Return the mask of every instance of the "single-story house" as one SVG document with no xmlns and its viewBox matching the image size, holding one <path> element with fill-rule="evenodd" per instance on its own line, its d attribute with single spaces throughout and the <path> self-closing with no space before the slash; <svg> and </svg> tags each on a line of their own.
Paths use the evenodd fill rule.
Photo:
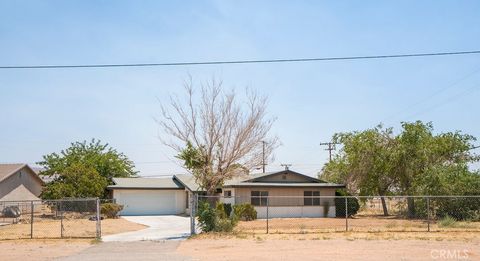
<svg viewBox="0 0 480 261">
<path fill-rule="evenodd" d="M 342 188 L 346 185 L 330 183 L 288 169 L 281 171 L 266 173 L 247 175 L 226 181 L 222 188 L 218 188 L 218 195 L 221 201 L 232 204 L 250 203 L 256 207 L 258 218 L 265 218 L 267 214 L 267 203 L 269 210 L 268 217 L 322 217 L 326 214 L 330 217 L 335 217 L 335 209 L 334 198 L 336 189 Z M 182 174 L 167 178 L 113 178 L 115 184 L 107 187 L 112 191 L 112 195 L 116 202 L 124 206 L 121 215 L 153 215 L 176 214 L 190 214 L 190 199 L 195 193 L 201 197 L 205 193 L 195 181 L 194 176 Z"/>
<path fill-rule="evenodd" d="M 0 164 L 0 201 L 13 201 L 36 200 L 40 200 L 39 197 L 41 193 L 44 182 L 42 180 L 33 169 L 26 164 Z"/>
</svg>

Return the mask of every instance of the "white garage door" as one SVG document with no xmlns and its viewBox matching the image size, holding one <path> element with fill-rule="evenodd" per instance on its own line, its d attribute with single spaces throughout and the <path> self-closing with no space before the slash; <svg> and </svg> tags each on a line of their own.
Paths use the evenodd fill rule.
<svg viewBox="0 0 480 261">
<path fill-rule="evenodd" d="M 185 191 L 181 190 L 114 190 L 113 195 L 117 203 L 124 206 L 123 210 L 121 211 L 120 215 L 167 215 L 184 213 L 186 208 Z"/>
</svg>

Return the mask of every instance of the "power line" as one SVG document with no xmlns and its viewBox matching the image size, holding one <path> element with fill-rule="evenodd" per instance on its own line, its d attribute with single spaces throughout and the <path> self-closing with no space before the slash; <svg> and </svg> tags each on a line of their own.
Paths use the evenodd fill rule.
<svg viewBox="0 0 480 261">
<path fill-rule="evenodd" d="M 147 67 L 170 66 L 208 65 L 246 64 L 263 63 L 274 63 L 307 62 L 330 61 L 353 60 L 381 59 L 398 58 L 425 57 L 436 56 L 461 55 L 480 54 L 480 50 L 475 50 L 471 51 L 462 51 L 444 52 L 422 53 L 403 54 L 385 55 L 359 56 L 333 57 L 307 58 L 278 59 L 256 60 L 242 60 L 220 61 L 190 62 L 153 63 L 134 63 L 112 64 L 88 64 L 66 65 L 22 65 L 0 66 L 0 69 L 63 69 L 86 68 L 99 68 L 122 67 Z"/>
<path fill-rule="evenodd" d="M 411 119 L 412 118 L 426 113 L 439 107 L 449 103 L 458 99 L 467 94 L 469 94 L 475 91 L 480 85 L 473 85 L 471 87 L 456 95 L 449 97 L 441 102 L 429 107 L 426 109 L 422 111 L 414 113 L 407 117 L 407 119 Z"/>
<path fill-rule="evenodd" d="M 407 111 L 416 106 L 422 104 L 428 100 L 451 88 L 456 86 L 465 80 L 476 74 L 480 71 L 480 67 L 478 68 L 464 76 L 458 80 L 447 86 L 436 91 L 434 93 L 423 99 L 411 104 L 407 107 L 406 107 L 402 110 L 390 115 L 382 120 L 381 122 L 385 123 L 387 121 L 404 112 L 405 111 Z"/>
</svg>

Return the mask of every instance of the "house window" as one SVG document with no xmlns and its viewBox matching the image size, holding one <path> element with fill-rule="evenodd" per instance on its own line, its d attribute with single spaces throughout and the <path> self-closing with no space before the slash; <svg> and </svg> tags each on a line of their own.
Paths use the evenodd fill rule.
<svg viewBox="0 0 480 261">
<path fill-rule="evenodd" d="M 185 191 L 186 197 L 185 196 L 186 202 L 185 201 L 186 205 L 186 208 L 189 208 L 189 204 L 190 206 L 189 201 L 189 192 L 187 191 Z"/>
<path fill-rule="evenodd" d="M 251 204 L 255 206 L 265 206 L 267 205 L 268 191 L 251 191 Z"/>
<path fill-rule="evenodd" d="M 319 206 L 320 204 L 320 192 L 318 191 L 304 191 L 304 205 L 309 206 Z"/>
<path fill-rule="evenodd" d="M 225 190 L 224 193 L 224 197 L 231 197 L 232 195 L 232 191 L 230 190 Z"/>
</svg>

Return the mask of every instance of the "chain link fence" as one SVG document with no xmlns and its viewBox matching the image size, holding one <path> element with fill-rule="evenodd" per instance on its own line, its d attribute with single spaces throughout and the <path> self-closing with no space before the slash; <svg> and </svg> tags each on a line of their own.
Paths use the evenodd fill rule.
<svg viewBox="0 0 480 261">
<path fill-rule="evenodd" d="M 52 200 L 24 201 L 0 201 L 0 240 L 11 239 L 44 238 L 100 238 L 101 232 L 99 200 L 94 198 L 92 199 L 74 199 Z"/>
<path fill-rule="evenodd" d="M 251 204 L 256 211 L 256 219 L 248 221 L 240 217 L 235 232 L 256 233 L 315 233 L 352 231 L 359 232 L 480 232 L 480 196 L 337 196 L 264 196 L 244 197 L 198 196 L 192 199 L 194 206 L 198 206 L 199 202 L 206 201 L 212 206 L 222 203 L 224 209 L 232 209 L 229 213 L 232 218 L 235 214 L 235 208 L 240 205 Z M 195 215 L 195 210 L 192 214 L 192 233 L 197 232 L 193 216 Z"/>
</svg>

